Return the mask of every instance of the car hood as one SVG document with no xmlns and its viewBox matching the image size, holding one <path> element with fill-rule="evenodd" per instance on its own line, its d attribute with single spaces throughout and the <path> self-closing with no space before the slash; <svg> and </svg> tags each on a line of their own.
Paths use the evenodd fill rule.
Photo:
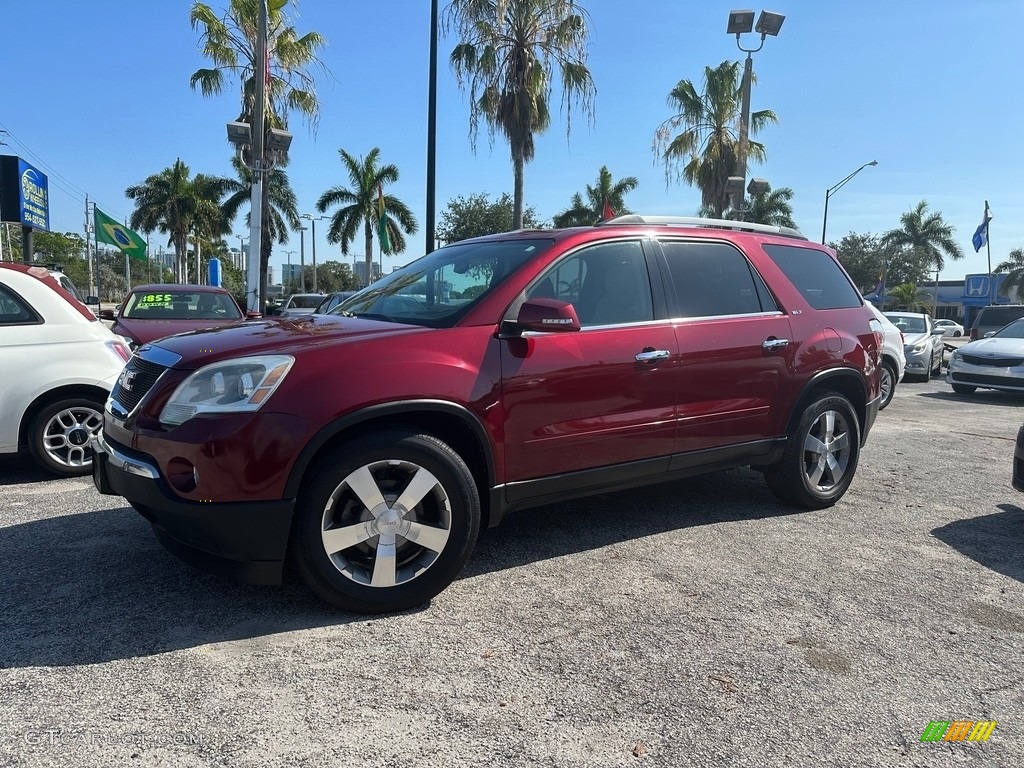
<svg viewBox="0 0 1024 768">
<path fill-rule="evenodd" d="M 225 320 L 211 319 L 138 319 L 117 317 L 113 329 L 115 333 L 130 337 L 142 344 L 180 333 L 203 330 L 242 322 L 238 319 Z"/>
<path fill-rule="evenodd" d="M 1012 338 L 991 337 L 974 341 L 960 347 L 960 353 L 984 357 L 988 356 L 997 357 L 1024 357 L 1024 339 Z"/>
<path fill-rule="evenodd" d="M 242 356 L 265 354 L 295 354 L 312 345 L 321 346 L 370 338 L 426 332 L 429 328 L 383 321 L 330 315 L 312 315 L 299 318 L 279 318 L 275 317 L 240 322 L 224 327 L 188 333 L 162 339 L 153 345 L 179 355 L 182 360 L 174 367 L 184 369 L 193 369 L 219 360 Z"/>
<path fill-rule="evenodd" d="M 908 333 L 904 332 L 904 342 L 906 345 L 913 346 L 921 343 L 929 339 L 931 334 L 927 333 Z"/>
</svg>

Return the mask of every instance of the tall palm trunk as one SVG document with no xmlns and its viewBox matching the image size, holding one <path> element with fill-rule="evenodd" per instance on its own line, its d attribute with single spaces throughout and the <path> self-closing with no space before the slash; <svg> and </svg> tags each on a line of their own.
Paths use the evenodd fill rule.
<svg viewBox="0 0 1024 768">
<path fill-rule="evenodd" d="M 371 220 L 367 219 L 364 224 L 364 228 L 366 260 L 366 270 L 365 277 L 367 286 L 372 282 L 371 275 L 372 275 L 373 255 L 372 251 L 373 237 L 373 228 Z"/>
<path fill-rule="evenodd" d="M 524 157 L 521 151 L 513 151 L 514 183 L 513 206 L 513 215 L 512 226 L 513 230 L 522 229 L 523 225 L 524 189 Z"/>
</svg>

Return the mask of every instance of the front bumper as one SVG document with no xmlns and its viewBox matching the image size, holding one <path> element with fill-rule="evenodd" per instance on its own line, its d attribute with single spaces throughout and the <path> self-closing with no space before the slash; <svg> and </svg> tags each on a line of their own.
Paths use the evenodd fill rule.
<svg viewBox="0 0 1024 768">
<path fill-rule="evenodd" d="M 1021 426 L 1018 431 L 1016 439 L 1014 454 L 1012 478 L 1012 485 L 1016 490 L 1024 492 L 1024 426 Z"/>
<path fill-rule="evenodd" d="M 932 367 L 933 353 L 931 348 L 927 348 L 921 352 L 912 352 L 905 350 L 906 363 L 905 368 L 905 374 L 919 376 L 929 375 Z"/>
<path fill-rule="evenodd" d="M 101 433 L 94 442 L 93 481 L 101 494 L 123 496 L 151 523 L 158 540 L 170 551 L 184 561 L 199 568 L 247 583 L 280 585 L 295 499 L 267 500 L 240 503 L 184 501 L 173 493 L 152 458 L 110 441 Z"/>
<path fill-rule="evenodd" d="M 961 360 L 951 360 L 945 381 L 950 384 L 957 384 L 1015 392 L 1024 392 L 1024 367 L 1009 367 L 981 366 L 968 363 Z"/>
</svg>

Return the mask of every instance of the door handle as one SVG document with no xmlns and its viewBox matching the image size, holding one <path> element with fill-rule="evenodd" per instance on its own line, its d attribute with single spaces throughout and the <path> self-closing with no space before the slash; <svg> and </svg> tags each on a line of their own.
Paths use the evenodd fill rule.
<svg viewBox="0 0 1024 768">
<path fill-rule="evenodd" d="M 789 345 L 789 339 L 780 339 L 772 337 L 763 342 L 762 348 L 767 351 L 772 351 L 783 348 Z"/>
<path fill-rule="evenodd" d="M 649 348 L 635 355 L 635 360 L 641 363 L 650 364 L 660 360 L 664 360 L 670 357 L 670 350 L 655 350 Z"/>
</svg>

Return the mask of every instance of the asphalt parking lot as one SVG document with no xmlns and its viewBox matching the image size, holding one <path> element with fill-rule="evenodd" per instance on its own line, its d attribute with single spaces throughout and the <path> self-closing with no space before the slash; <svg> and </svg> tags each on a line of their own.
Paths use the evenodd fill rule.
<svg viewBox="0 0 1024 768">
<path fill-rule="evenodd" d="M 163 550 L 139 515 L 94 491 L 89 480 L 47 480 L 26 461 L 0 460 L 0 764 L 22 766 L 948 766 L 1024 766 L 1024 498 L 1009 486 L 1014 435 L 1024 416 L 1024 398 L 984 391 L 962 398 L 938 381 L 902 384 L 874 427 L 850 493 L 830 511 L 796 512 L 774 501 L 757 473 L 744 470 L 524 512 L 484 534 L 465 574 L 428 606 L 413 612 L 371 619 L 332 611 L 297 585 L 274 588 L 240 586 L 194 571 Z M 994 720 L 999 724 L 985 743 L 921 743 L 929 721 Z"/>
</svg>

